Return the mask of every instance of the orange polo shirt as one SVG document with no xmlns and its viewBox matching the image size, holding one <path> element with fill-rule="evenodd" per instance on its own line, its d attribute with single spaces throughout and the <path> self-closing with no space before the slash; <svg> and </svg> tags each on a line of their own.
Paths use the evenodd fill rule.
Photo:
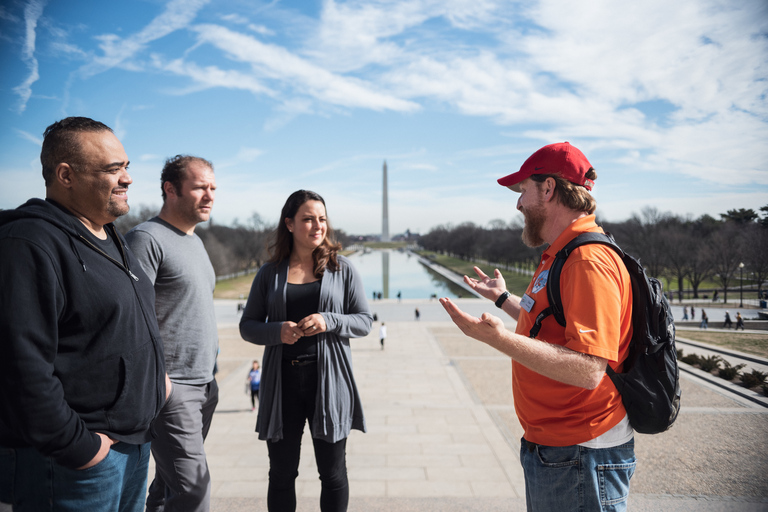
<svg viewBox="0 0 768 512">
<path fill-rule="evenodd" d="M 566 347 L 575 351 L 607 359 L 615 370 L 621 371 L 621 363 L 626 358 L 632 333 L 632 293 L 630 277 L 621 259 L 611 248 L 596 244 L 588 244 L 573 251 L 566 261 L 561 274 L 561 295 L 567 327 L 560 326 L 552 315 L 543 320 L 537 339 Z M 589 390 L 555 381 L 513 361 L 513 388 L 515 409 L 528 441 L 551 446 L 567 446 L 582 443 L 598 437 L 619 423 L 626 414 L 620 395 L 606 373 L 596 389 Z M 581 232 L 603 232 L 596 224 L 594 214 L 578 220 L 565 229 L 543 255 L 526 293 L 534 302 L 529 312 L 522 308 L 515 332 L 527 336 L 538 314 L 549 305 L 546 290 L 546 280 L 556 253 Z"/>
</svg>

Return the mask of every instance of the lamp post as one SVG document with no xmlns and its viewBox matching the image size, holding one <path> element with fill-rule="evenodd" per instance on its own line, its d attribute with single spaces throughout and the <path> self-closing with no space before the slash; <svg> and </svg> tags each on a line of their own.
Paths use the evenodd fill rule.
<svg viewBox="0 0 768 512">
<path fill-rule="evenodd" d="M 739 265 L 740 273 L 740 302 L 739 307 L 743 309 L 743 272 L 744 264 L 742 261 Z"/>
</svg>

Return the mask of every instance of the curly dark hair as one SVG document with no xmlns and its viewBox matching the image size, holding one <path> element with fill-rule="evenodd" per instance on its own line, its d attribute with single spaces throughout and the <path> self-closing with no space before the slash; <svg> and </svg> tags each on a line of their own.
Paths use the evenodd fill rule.
<svg viewBox="0 0 768 512">
<path fill-rule="evenodd" d="M 42 166 L 42 175 L 45 181 L 45 185 L 49 186 L 56 168 L 61 163 L 67 163 L 74 168 L 78 168 L 84 164 L 81 154 L 81 145 L 77 136 L 79 133 L 107 131 L 113 133 L 112 129 L 101 122 L 85 117 L 68 117 L 54 123 L 47 127 L 43 134 L 44 138 L 40 158 Z"/>
<path fill-rule="evenodd" d="M 213 171 L 214 169 L 213 164 L 209 161 L 199 157 L 187 155 L 178 155 L 167 159 L 161 173 L 161 189 L 163 202 L 165 202 L 167 197 L 164 187 L 165 182 L 170 182 L 177 194 L 181 193 L 182 183 L 186 175 L 186 170 L 190 163 L 194 162 L 198 162 L 207 166 Z"/>
<path fill-rule="evenodd" d="M 285 219 L 295 217 L 300 207 L 305 203 L 312 200 L 321 202 L 325 208 L 325 201 L 320 195 L 314 192 L 305 190 L 298 190 L 290 195 L 283 208 L 276 229 L 273 233 L 273 239 L 269 246 L 270 262 L 279 263 L 290 258 L 293 247 L 293 236 L 285 224 Z M 314 277 L 321 278 L 327 268 L 335 272 L 338 268 L 337 252 L 341 249 L 341 245 L 335 239 L 333 230 L 328 220 L 326 235 L 321 245 L 316 248 L 312 254 L 314 262 Z"/>
</svg>

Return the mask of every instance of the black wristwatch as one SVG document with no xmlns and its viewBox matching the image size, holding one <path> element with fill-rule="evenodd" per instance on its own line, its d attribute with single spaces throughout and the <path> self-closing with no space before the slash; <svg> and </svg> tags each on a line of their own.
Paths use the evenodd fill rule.
<svg viewBox="0 0 768 512">
<path fill-rule="evenodd" d="M 510 294 L 508 291 L 504 291 L 495 302 L 496 307 L 501 309 L 503 305 L 504 302 L 509 298 Z"/>
</svg>

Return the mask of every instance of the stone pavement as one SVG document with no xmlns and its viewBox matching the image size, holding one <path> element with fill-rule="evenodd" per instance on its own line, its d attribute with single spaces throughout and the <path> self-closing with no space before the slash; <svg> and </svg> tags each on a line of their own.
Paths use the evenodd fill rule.
<svg viewBox="0 0 768 512">
<path fill-rule="evenodd" d="M 353 366 L 366 414 L 368 433 L 353 431 L 347 444 L 350 487 L 350 511 L 525 511 L 525 488 L 518 457 L 521 429 L 514 413 L 510 383 L 510 359 L 459 333 L 437 301 L 385 300 L 370 303 L 379 320 L 366 338 L 352 340 Z M 636 435 L 638 467 L 631 484 L 630 511 L 768 511 L 768 409 L 731 399 L 715 389 L 683 375 L 683 410 L 672 430 L 657 436 Z M 212 480 L 212 511 L 266 511 L 268 460 L 266 446 L 254 433 L 255 417 L 245 390 L 245 379 L 253 359 L 261 359 L 262 348 L 242 341 L 237 330 L 237 301 L 216 300 L 221 350 L 219 358 L 221 398 L 206 445 Z M 309 434 L 305 433 L 297 492 L 300 511 L 319 511 L 319 484 Z M 475 299 L 457 299 L 461 307 L 477 316 L 486 311 L 497 313 L 491 303 Z M 379 347 L 378 330 L 381 321 L 387 322 L 388 335 L 383 352 Z M 420 321 L 414 320 L 414 308 L 420 309 Z"/>
</svg>

